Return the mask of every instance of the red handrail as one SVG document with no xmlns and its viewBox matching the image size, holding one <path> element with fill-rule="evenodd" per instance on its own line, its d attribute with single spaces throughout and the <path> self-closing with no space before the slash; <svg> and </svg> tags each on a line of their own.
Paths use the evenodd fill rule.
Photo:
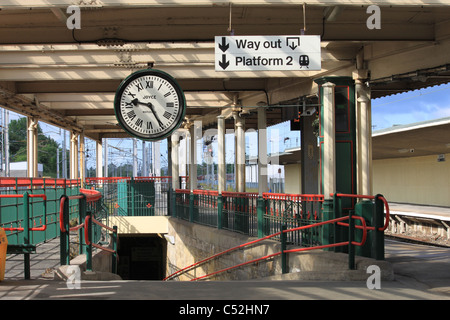
<svg viewBox="0 0 450 320">
<path fill-rule="evenodd" d="M 243 266 L 249 264 L 257 262 L 263 260 L 285 253 L 296 252 L 327 248 L 348 245 L 349 241 L 312 247 L 301 248 L 286 250 L 275 253 L 249 261 L 241 263 L 237 265 L 213 272 L 190 280 L 190 281 L 194 281 L 209 277 L 216 274 L 220 273 Z M 265 237 L 227 250 L 213 256 L 209 258 L 203 260 L 184 269 L 188 269 L 193 266 L 195 266 L 218 256 L 229 252 L 237 248 L 241 248 L 259 241 L 268 239 L 281 234 L 281 231 Z M 317 223 L 305 226 L 284 230 L 283 233 L 286 233 L 295 231 L 302 230 L 327 224 L 342 221 L 350 218 L 346 216 L 326 221 Z M 361 242 L 357 242 L 353 241 L 351 243 L 357 246 L 361 246 L 365 243 L 367 236 L 367 227 L 365 221 L 362 217 L 356 216 L 351 217 L 362 221 L 362 226 L 364 230 L 363 235 Z M 164 280 L 170 278 L 178 273 L 183 270 L 183 269 L 165 278 Z"/>
<path fill-rule="evenodd" d="M 244 192 L 233 192 L 223 191 L 222 194 L 223 197 L 227 197 L 242 198 L 258 198 L 259 194 L 258 193 Z"/>
<path fill-rule="evenodd" d="M 285 253 L 303 251 L 348 245 L 349 241 L 319 246 L 286 250 L 249 261 L 230 267 L 199 277 L 190 280 L 193 281 L 201 279 L 220 273 L 242 266 L 263 260 Z M 165 281 L 194 267 L 196 267 L 208 261 L 230 252 L 271 238 L 280 235 L 281 231 L 275 233 L 256 240 L 251 241 L 226 250 L 181 269 L 163 279 Z M 282 232 L 286 233 L 315 227 L 331 223 L 339 222 L 350 218 L 346 216 L 327 221 L 285 230 Z M 357 216 L 353 216 L 351 217 L 362 221 L 363 235 L 361 242 L 352 241 L 352 245 L 361 246 L 365 243 L 367 236 L 367 228 L 364 218 Z"/>
<path fill-rule="evenodd" d="M 64 213 L 64 206 L 66 199 L 70 200 L 79 199 L 86 197 L 86 202 L 94 202 L 100 199 L 101 199 L 102 195 L 99 191 L 87 189 L 79 189 L 82 194 L 78 195 L 67 196 L 61 197 L 60 204 L 60 211 L 59 218 L 60 228 L 61 232 L 65 233 L 67 231 L 64 225 L 64 221 L 63 217 Z M 82 225 L 78 225 L 78 226 L 72 228 L 69 230 L 74 231 L 80 229 Z"/>
<path fill-rule="evenodd" d="M 215 258 L 219 256 L 227 253 L 244 247 L 270 238 L 281 234 L 281 230 L 280 232 L 275 233 L 265 237 L 249 242 L 231 248 L 216 254 L 212 256 L 197 262 L 193 264 L 179 270 L 174 273 L 163 279 L 164 282 L 170 278 L 171 278 L 179 273 L 189 270 L 191 268 L 199 265 Z"/>
<path fill-rule="evenodd" d="M 193 194 L 196 195 L 205 195 L 214 196 L 218 196 L 219 194 L 217 190 L 209 190 L 195 189 L 197 190 L 193 190 Z"/>
<path fill-rule="evenodd" d="M 387 200 L 381 195 L 374 196 L 368 195 L 345 194 L 338 193 L 336 194 L 330 194 L 330 197 L 334 195 L 338 197 L 359 198 L 371 199 L 372 200 L 376 198 L 380 199 L 384 204 L 386 215 L 385 223 L 383 227 L 378 228 L 378 231 L 385 231 L 387 228 L 389 224 L 390 219 L 390 215 L 389 206 Z M 374 230 L 376 229 L 372 226 L 368 226 L 367 229 L 370 230 Z M 360 229 L 361 226 L 354 226 L 359 229 Z M 341 225 L 346 225 L 342 223 L 341 223 Z"/>
<path fill-rule="evenodd" d="M 175 189 L 175 193 L 182 194 L 190 194 L 190 190 L 188 189 Z"/>
<path fill-rule="evenodd" d="M 61 186 L 61 187 L 65 186 L 80 185 L 80 179 L 65 179 L 43 178 L 20 178 L 0 177 L 0 187 L 30 187 L 28 188 L 35 187 L 48 186 L 52 185 Z"/>
<path fill-rule="evenodd" d="M 268 193 L 263 193 L 263 198 L 267 200 L 284 200 L 305 201 L 314 201 L 323 202 L 324 200 L 324 195 L 318 194 L 290 194 Z"/>
<path fill-rule="evenodd" d="M 89 238 L 89 220 L 92 219 L 92 222 L 110 231 L 115 232 L 117 231 L 105 225 L 88 215 L 89 216 L 86 216 L 84 224 L 82 225 L 84 228 L 85 244 L 89 246 L 89 245 L 93 245 L 92 246 L 100 249 L 106 251 L 113 253 L 115 252 L 115 250 L 105 247 L 99 245 L 95 243 L 92 243 Z"/>
</svg>

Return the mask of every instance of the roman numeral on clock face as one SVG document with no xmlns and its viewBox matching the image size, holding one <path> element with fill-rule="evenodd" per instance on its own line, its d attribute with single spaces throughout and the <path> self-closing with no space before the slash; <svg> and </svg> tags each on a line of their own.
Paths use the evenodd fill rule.
<svg viewBox="0 0 450 320">
<path fill-rule="evenodd" d="M 132 121 L 136 116 L 135 112 L 133 110 L 129 112 L 128 111 L 127 115 Z"/>
<path fill-rule="evenodd" d="M 170 119 L 172 115 L 172 114 L 166 111 L 163 115 L 166 119 Z"/>
</svg>

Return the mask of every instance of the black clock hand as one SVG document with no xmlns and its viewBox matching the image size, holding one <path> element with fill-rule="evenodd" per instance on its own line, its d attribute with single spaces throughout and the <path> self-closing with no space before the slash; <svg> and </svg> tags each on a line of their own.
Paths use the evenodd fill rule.
<svg viewBox="0 0 450 320">
<path fill-rule="evenodd" d="M 149 107 L 156 119 L 161 128 L 163 127 L 163 123 L 160 120 L 157 114 L 154 110 L 153 106 L 150 102 L 146 105 Z"/>
<path fill-rule="evenodd" d="M 139 104 L 145 106 L 147 106 L 152 112 L 160 127 L 163 127 L 163 123 L 162 123 L 157 115 L 157 114 L 153 108 L 153 106 L 151 102 L 145 103 L 140 101 L 136 98 L 131 101 L 134 106 L 135 104 L 135 106 Z"/>
<path fill-rule="evenodd" d="M 143 106 L 148 106 L 147 103 L 140 102 L 137 98 L 134 99 L 130 102 L 135 106 L 138 104 L 145 105 Z"/>
</svg>

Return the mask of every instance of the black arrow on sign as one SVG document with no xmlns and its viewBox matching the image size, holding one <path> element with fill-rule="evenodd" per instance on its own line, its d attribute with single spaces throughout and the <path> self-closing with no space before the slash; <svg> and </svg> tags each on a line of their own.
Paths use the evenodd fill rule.
<svg viewBox="0 0 450 320">
<path fill-rule="evenodd" d="M 227 44 L 226 42 L 226 38 L 224 37 L 222 37 L 222 41 L 221 45 L 219 42 L 219 47 L 221 51 L 222 49 L 222 52 L 224 52 L 228 50 L 229 46 L 228 42 Z"/>
<path fill-rule="evenodd" d="M 228 61 L 226 61 L 226 55 L 224 54 L 222 54 L 222 61 L 219 61 L 219 66 L 223 69 L 225 70 L 229 65 L 231 63 Z"/>
</svg>

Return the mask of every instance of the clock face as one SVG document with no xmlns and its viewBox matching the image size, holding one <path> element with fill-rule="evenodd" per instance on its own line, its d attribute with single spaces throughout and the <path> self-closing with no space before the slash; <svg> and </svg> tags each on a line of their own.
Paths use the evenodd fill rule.
<svg viewBox="0 0 450 320">
<path fill-rule="evenodd" d="M 150 69 L 136 72 L 131 75 L 122 82 L 116 93 L 114 105 L 117 120 L 126 131 L 132 135 L 144 140 L 149 140 L 153 141 L 160 140 L 168 136 L 181 125 L 184 117 L 185 107 L 185 100 L 183 92 L 174 79 L 170 75 L 158 70 Z"/>
</svg>

